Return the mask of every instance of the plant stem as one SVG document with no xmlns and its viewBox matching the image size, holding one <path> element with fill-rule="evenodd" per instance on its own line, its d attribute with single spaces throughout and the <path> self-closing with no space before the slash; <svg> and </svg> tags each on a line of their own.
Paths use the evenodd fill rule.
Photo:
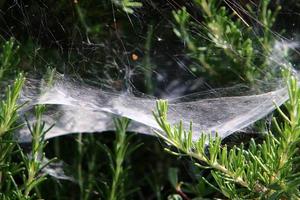
<svg viewBox="0 0 300 200">
<path fill-rule="evenodd" d="M 114 145 L 115 162 L 114 164 L 113 175 L 111 189 L 108 200 L 115 200 L 120 198 L 121 196 L 123 199 L 124 191 L 123 179 L 124 175 L 124 169 L 123 164 L 124 166 L 124 161 L 127 151 L 127 143 L 126 130 L 128 126 L 130 121 L 129 120 L 125 118 L 120 118 L 122 119 L 117 119 L 115 120 L 116 132 L 116 139 Z"/>
</svg>

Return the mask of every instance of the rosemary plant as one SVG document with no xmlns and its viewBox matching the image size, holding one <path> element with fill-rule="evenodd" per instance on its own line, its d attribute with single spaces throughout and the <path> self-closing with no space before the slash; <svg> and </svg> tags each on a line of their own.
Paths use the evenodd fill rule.
<svg viewBox="0 0 300 200">
<path fill-rule="evenodd" d="M 212 77 L 218 77 L 218 81 L 223 78 L 223 74 L 230 71 L 230 75 L 227 76 L 225 81 L 241 79 L 247 82 L 252 83 L 254 79 L 261 78 L 259 72 L 261 69 L 265 69 L 268 61 L 267 57 L 272 50 L 271 48 L 274 42 L 274 38 L 270 29 L 273 25 L 278 12 L 281 6 L 277 6 L 276 10 L 272 11 L 269 8 L 271 0 L 263 0 L 254 10 L 253 6 L 248 5 L 244 8 L 240 8 L 237 12 L 228 0 L 227 7 L 223 6 L 219 0 L 195 0 L 195 6 L 200 8 L 203 19 L 200 23 L 195 17 L 191 16 L 185 7 L 177 11 L 173 11 L 173 15 L 177 24 L 174 28 L 174 33 L 186 44 L 188 51 L 188 55 L 194 59 L 200 64 L 200 68 L 193 66 L 192 71 L 200 73 L 205 73 Z M 245 20 L 252 17 L 258 27 L 253 27 Z M 263 29 L 261 34 L 253 33 L 257 30 Z M 259 16 L 256 18 L 255 12 L 259 11 Z M 263 55 L 255 53 L 256 50 L 263 53 Z M 228 8 L 232 9 L 231 13 Z M 255 37 L 253 35 L 259 35 Z"/>
<path fill-rule="evenodd" d="M 134 152 L 138 148 L 139 148 L 141 144 L 135 144 L 131 143 L 131 138 L 126 132 L 130 122 L 130 120 L 126 118 L 118 118 L 114 120 L 116 131 L 116 137 L 112 146 L 112 150 L 106 145 L 101 143 L 97 143 L 97 145 L 101 150 L 105 152 L 108 159 L 108 163 L 110 171 L 110 175 L 106 177 L 108 181 L 103 184 L 105 188 L 99 191 L 105 199 L 112 200 L 126 199 L 126 197 L 136 190 L 134 187 L 132 188 L 128 178 L 130 171 L 130 166 L 128 162 L 129 155 Z"/>
<path fill-rule="evenodd" d="M 77 137 L 76 135 L 77 141 L 77 154 L 76 161 L 77 159 L 76 165 L 77 179 L 80 191 L 80 198 L 78 199 L 85 200 L 92 199 L 97 197 L 99 195 L 98 192 L 94 192 L 99 189 L 98 188 L 97 181 L 95 177 L 99 169 L 102 169 L 102 163 L 97 165 L 97 164 L 101 159 L 99 151 L 95 150 L 95 145 L 96 147 L 98 142 L 96 139 L 93 134 L 87 135 L 85 136 L 87 137 L 83 137 L 83 133 L 79 133 Z"/>
<path fill-rule="evenodd" d="M 129 124 L 129 120 L 127 119 L 117 119 L 116 121 L 115 119 L 116 134 L 116 138 L 114 146 L 114 152 L 115 158 L 114 163 L 112 168 L 113 172 L 113 175 L 112 182 L 108 199 L 112 200 L 119 199 L 123 198 L 124 192 L 124 176 L 123 178 L 124 172 L 124 167 L 123 169 L 125 154 L 126 156 L 127 147 L 126 134 L 126 130 Z"/>
<path fill-rule="evenodd" d="M 23 195 L 24 193 L 25 198 L 29 198 L 32 190 L 38 186 L 42 182 L 46 180 L 46 174 L 42 174 L 42 170 L 50 163 L 55 160 L 55 158 L 45 162 L 45 158 L 44 149 L 47 144 L 45 140 L 45 134 L 53 127 L 46 128 L 45 123 L 42 119 L 42 115 L 45 110 L 45 105 L 40 105 L 35 107 L 35 114 L 36 122 L 31 125 L 27 121 L 28 128 L 32 136 L 31 147 L 31 153 L 28 155 L 24 155 L 21 151 L 23 160 L 26 168 L 26 176 L 24 176 L 24 190 Z"/>
<path fill-rule="evenodd" d="M 11 38 L 11 39 L 5 42 L 2 47 L 2 52 L 0 55 L 0 79 L 3 79 L 4 75 L 5 72 L 12 69 L 17 65 L 19 61 L 17 58 L 16 54 L 19 48 L 19 46 L 17 46 L 16 47 L 14 38 Z"/>
<path fill-rule="evenodd" d="M 32 151 L 30 155 L 25 155 L 13 135 L 15 130 L 19 128 L 22 124 L 17 123 L 18 119 L 18 111 L 24 105 L 19 105 L 18 101 L 25 79 L 22 74 L 19 74 L 15 80 L 13 86 L 8 86 L 5 97 L 0 104 L 0 161 L 0 199 L 31 199 L 35 196 L 32 192 L 32 189 L 39 185 L 41 182 L 45 180 L 45 175 L 41 175 L 41 170 L 49 164 L 47 163 L 43 163 L 44 157 L 43 150 L 45 146 L 44 136 L 48 130 L 45 130 L 45 125 L 42 121 L 41 117 L 44 110 L 44 106 L 38 106 L 36 109 L 36 121 L 33 125 L 28 124 L 28 127 L 32 135 Z M 12 71 L 18 60 L 15 55 L 18 48 L 14 44 L 14 39 L 11 39 L 3 45 L 2 53 L 0 57 L 1 64 L 0 69 L 0 79 L 2 79 L 6 76 L 8 71 Z M 18 180 L 22 177 L 22 183 Z"/>
<path fill-rule="evenodd" d="M 16 122 L 18 118 L 18 111 L 22 105 L 18 105 L 17 101 L 20 94 L 24 79 L 22 75 L 19 75 L 14 84 L 13 87 L 8 87 L 6 95 L 6 100 L 3 100 L 0 105 L 0 147 L 1 151 L 0 183 L 0 193 L 1 199 L 11 198 L 24 199 L 31 199 L 32 197 L 31 190 L 45 180 L 45 175 L 41 175 L 41 171 L 49 162 L 45 164 L 43 161 L 44 157 L 43 150 L 45 146 L 44 136 L 49 129 L 45 131 L 45 125 L 42 121 L 41 117 L 44 110 L 44 106 L 38 106 L 36 109 L 36 122 L 31 127 L 28 123 L 28 127 L 32 135 L 32 150 L 31 155 L 25 155 L 20 148 L 13 136 L 13 131 L 20 126 Z M 23 184 L 18 183 L 14 180 L 19 176 L 23 176 Z M 12 158 L 16 158 L 21 155 L 23 162 L 17 162 Z"/>
<path fill-rule="evenodd" d="M 123 199 L 136 190 L 131 188 L 131 184 L 124 184 L 128 182 L 128 177 L 130 173 L 130 167 L 128 163 L 129 155 L 137 149 L 141 145 L 137 145 L 130 142 L 132 137 L 126 133 L 130 120 L 126 118 L 119 118 L 114 120 L 116 131 L 116 137 L 111 147 L 98 140 L 92 135 L 83 136 L 83 134 L 79 134 L 77 137 L 77 146 L 78 150 L 76 167 L 77 175 L 77 179 L 80 191 L 80 199 L 85 200 L 101 197 L 105 197 L 105 199 L 114 200 Z M 100 179 L 95 179 L 96 174 Z M 105 170 L 104 175 L 100 172 Z M 88 162 L 82 162 L 86 160 Z"/>
<path fill-rule="evenodd" d="M 167 117 L 168 103 L 162 100 L 157 102 L 157 110 L 154 114 L 156 121 L 164 132 L 156 132 L 167 144 L 176 147 L 181 153 L 175 152 L 168 148 L 167 151 L 177 155 L 185 155 L 190 157 L 195 160 L 195 164 L 202 168 L 211 169 L 211 173 L 215 180 L 218 186 L 218 190 L 225 196 L 231 199 L 296 199 L 300 198 L 300 193 L 299 189 L 300 181 L 300 175 L 297 166 L 297 162 L 299 159 L 298 147 L 300 139 L 300 87 L 299 89 L 297 78 L 286 73 L 287 81 L 287 87 L 289 94 L 289 99 L 285 106 L 289 114 L 285 114 L 280 107 L 276 108 L 285 122 L 279 123 L 275 118 L 274 123 L 277 129 L 276 133 L 269 132 L 265 136 L 265 140 L 260 144 L 256 143 L 252 138 L 249 148 L 245 148 L 243 144 L 229 148 L 225 145 L 221 145 L 221 139 L 219 136 L 213 137 L 211 135 L 203 133 L 197 141 L 192 141 L 192 121 L 189 130 L 185 130 L 181 121 L 178 125 L 172 126 L 168 123 Z M 206 181 L 208 184 L 213 185 Z"/>
<path fill-rule="evenodd" d="M 25 79 L 24 79 L 22 74 L 21 73 L 17 79 L 16 79 L 14 84 L 13 87 L 8 87 L 6 94 L 6 100 L 2 101 L 0 105 L 1 105 L 0 122 L 0 137 L 2 137 L 6 134 L 9 134 L 13 129 L 18 128 L 14 126 L 18 116 L 17 112 L 20 108 L 21 107 L 17 102 L 19 96 Z"/>
<path fill-rule="evenodd" d="M 132 0 L 112 0 L 112 3 L 121 8 L 122 8 L 122 9 L 125 13 L 132 14 L 134 13 L 134 9 L 137 8 L 141 8 L 143 4 L 141 2 Z"/>
<path fill-rule="evenodd" d="M 111 200 L 124 199 L 125 195 L 125 190 L 124 186 L 126 178 L 126 170 L 124 164 L 127 154 L 128 156 L 129 150 L 129 141 L 126 134 L 126 131 L 130 122 L 130 120 L 126 118 L 121 118 L 119 119 L 115 119 L 114 121 L 116 129 L 116 140 L 115 138 L 113 157 L 112 157 L 114 160 L 111 167 L 112 169 L 112 181 L 108 194 L 108 200 Z"/>
<path fill-rule="evenodd" d="M 0 195 L 1 199 L 5 199 L 8 197 L 18 196 L 22 192 L 18 192 L 19 190 L 14 177 L 22 171 L 22 167 L 20 163 L 13 162 L 12 158 L 18 154 L 19 152 L 17 143 L 13 139 L 12 131 L 19 127 L 19 126 L 16 122 L 18 118 L 18 111 L 21 106 L 17 104 L 17 102 L 24 80 L 23 76 L 19 75 L 12 87 L 8 86 L 6 94 L 6 99 L 1 101 L 0 106 Z"/>
</svg>

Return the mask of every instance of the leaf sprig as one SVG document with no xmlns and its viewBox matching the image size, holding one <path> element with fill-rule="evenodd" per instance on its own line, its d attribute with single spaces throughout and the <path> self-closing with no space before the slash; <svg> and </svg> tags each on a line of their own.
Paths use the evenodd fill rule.
<svg viewBox="0 0 300 200">
<path fill-rule="evenodd" d="M 194 160 L 196 165 L 203 168 L 209 168 L 217 184 L 219 189 L 226 197 L 234 199 L 242 198 L 257 198 L 261 199 L 267 197 L 271 199 L 296 199 L 300 197 L 299 187 L 300 183 L 300 174 L 295 166 L 299 159 L 298 148 L 300 137 L 300 90 L 298 86 L 297 78 L 286 72 L 287 86 L 289 93 L 289 99 L 285 105 L 289 114 L 285 114 L 279 107 L 278 110 L 284 120 L 284 123 L 279 123 L 277 119 L 274 119 L 274 123 L 278 130 L 276 134 L 271 132 L 267 133 L 263 142 L 259 144 L 252 139 L 250 143 L 249 148 L 245 148 L 243 144 L 230 148 L 226 145 L 221 145 L 221 139 L 218 135 L 214 136 L 204 133 L 194 142 L 193 137 L 192 122 L 189 129 L 185 130 L 181 121 L 178 125 L 172 126 L 167 119 L 168 103 L 164 100 L 157 101 L 156 112 L 153 113 L 156 120 L 163 132 L 156 131 L 156 134 L 162 138 L 168 144 L 178 149 L 180 153 L 174 151 L 169 147 L 167 151 L 176 155 L 185 155 L 190 157 Z"/>
</svg>

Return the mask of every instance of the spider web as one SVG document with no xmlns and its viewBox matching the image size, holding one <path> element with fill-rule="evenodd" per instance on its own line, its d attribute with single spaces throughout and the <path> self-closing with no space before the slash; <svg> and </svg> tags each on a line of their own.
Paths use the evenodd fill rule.
<svg viewBox="0 0 300 200">
<path fill-rule="evenodd" d="M 174 35 L 170 35 L 173 25 L 171 18 L 171 11 L 178 9 L 183 5 L 190 6 L 188 2 L 180 5 L 174 1 L 158 2 L 149 0 L 143 2 L 143 9 L 137 10 L 132 14 L 126 14 L 109 1 L 98 5 L 106 8 L 110 13 L 104 13 L 98 18 L 92 17 L 93 20 L 103 20 L 100 25 L 94 22 L 87 21 L 84 17 L 80 17 L 79 12 L 88 15 L 87 11 L 90 5 L 85 5 L 86 10 L 69 3 L 60 3 L 62 7 L 67 7 L 63 12 L 58 12 L 56 5 L 51 5 L 42 1 L 14 1 L 2 9 L 1 21 L 6 25 L 2 27 L 2 37 L 7 38 L 13 36 L 20 45 L 25 46 L 29 53 L 22 59 L 21 66 L 32 75 L 28 77 L 20 102 L 29 102 L 20 113 L 23 117 L 27 113 L 32 112 L 34 105 L 41 104 L 46 104 L 50 105 L 44 118 L 48 126 L 55 125 L 45 137 L 50 138 L 71 133 L 84 132 L 102 132 L 114 129 L 112 118 L 118 116 L 130 118 L 133 122 L 129 129 L 143 134 L 153 134 L 152 128 L 160 130 L 152 115 L 157 98 L 169 99 L 170 109 L 168 115 L 171 123 L 175 124 L 183 120 L 185 127 L 189 127 L 189 122 L 193 120 L 194 139 L 197 139 L 202 132 L 215 134 L 217 132 L 223 138 L 234 132 L 242 130 L 267 115 L 275 109 L 274 103 L 280 105 L 286 101 L 288 97 L 279 74 L 282 68 L 294 67 L 285 56 L 287 51 L 293 50 L 295 58 L 299 56 L 294 30 L 291 34 L 294 41 L 285 38 L 276 32 L 271 32 L 276 41 L 270 54 L 264 55 L 260 52 L 255 52 L 268 59 L 268 67 L 259 73 L 264 74 L 268 70 L 278 72 L 278 76 L 268 80 L 256 80 L 255 87 L 247 87 L 237 83 L 230 88 L 211 89 L 220 86 L 194 73 L 188 65 L 198 65 L 186 56 L 182 44 Z M 224 1 L 234 11 L 248 19 L 245 23 L 258 27 L 263 26 L 238 3 L 234 2 Z M 48 67 L 56 68 L 58 72 L 54 76 L 52 87 L 43 85 L 43 77 L 39 75 L 44 73 Z M 27 129 L 22 129 L 19 134 L 20 141 L 27 141 L 31 139 Z M 253 37 L 259 37 L 259 31 L 253 29 Z M 211 39 L 199 32 L 195 32 L 207 40 Z M 155 83 L 152 88 L 147 88 L 150 82 Z M 147 49 L 147 42 L 151 43 L 151 50 Z M 31 123 L 35 120 L 29 115 L 28 119 Z M 153 17 L 157 23 L 150 25 Z M 150 77 L 147 83 L 143 83 L 146 77 Z M 129 32 L 131 36 L 125 35 L 125 31 Z M 109 36 L 103 39 L 103 33 Z M 102 33 L 94 33 L 101 29 Z M 67 10 L 68 6 L 75 7 Z M 125 27 L 125 21 L 129 26 Z"/>
<path fill-rule="evenodd" d="M 45 116 L 45 120 L 49 127 L 52 123 L 56 123 L 54 127 L 45 137 L 50 138 L 71 133 L 80 132 L 102 132 L 114 129 L 112 121 L 113 115 L 125 117 L 134 120 L 128 130 L 146 134 L 153 134 L 152 128 L 161 130 L 155 121 L 152 112 L 155 108 L 156 98 L 140 97 L 135 96 L 130 93 L 114 93 L 71 81 L 60 75 L 59 74 L 54 85 L 40 96 L 32 95 L 28 97 L 28 92 L 23 96 L 23 100 L 31 100 L 32 103 L 30 109 L 33 105 L 42 104 L 55 105 Z M 169 120 L 172 124 L 176 124 L 182 119 L 184 119 L 183 124 L 187 129 L 189 126 L 189 122 L 193 120 L 193 128 L 194 132 L 193 139 L 197 139 L 201 133 L 216 133 L 223 138 L 236 131 L 239 131 L 265 116 L 275 109 L 275 104 L 280 105 L 286 101 L 288 97 L 286 89 L 282 88 L 269 92 L 255 95 L 199 99 L 199 93 L 175 99 L 169 99 Z M 26 141 L 30 138 L 26 129 L 21 132 L 22 140 Z M 27 89 L 31 92 L 34 90 L 31 84 Z"/>
</svg>

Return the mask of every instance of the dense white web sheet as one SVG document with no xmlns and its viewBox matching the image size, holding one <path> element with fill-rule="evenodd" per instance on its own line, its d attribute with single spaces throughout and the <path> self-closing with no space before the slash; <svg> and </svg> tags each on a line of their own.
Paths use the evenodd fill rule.
<svg viewBox="0 0 300 200">
<path fill-rule="evenodd" d="M 84 132 L 101 132 L 114 129 L 112 118 L 116 116 L 121 116 L 133 119 L 129 130 L 147 134 L 153 134 L 152 129 L 160 129 L 151 114 L 155 107 L 155 98 L 135 96 L 130 93 L 117 93 L 92 87 L 70 79 L 58 74 L 52 88 L 40 88 L 41 80 L 29 79 L 23 91 L 21 102 L 29 101 L 21 112 L 22 116 L 29 113 L 24 111 L 33 111 L 33 106 L 37 104 L 52 104 L 43 117 L 48 126 L 55 124 L 51 131 L 47 133 L 46 138 L 50 138 L 71 133 Z M 271 89 L 261 88 L 263 92 L 249 92 L 241 93 L 237 96 L 230 96 L 222 94 L 224 90 L 218 91 L 215 97 L 196 94 L 174 99 L 169 99 L 169 121 L 174 124 L 182 120 L 187 127 L 190 121 L 193 121 L 194 139 L 197 139 L 202 132 L 211 133 L 217 133 L 223 138 L 236 131 L 240 131 L 273 111 L 275 107 L 274 103 L 280 105 L 287 100 L 287 91 L 276 81 Z M 114 30 L 117 41 L 114 45 L 102 41 L 99 43 L 89 39 L 87 33 L 75 27 L 74 33 L 79 35 L 67 41 L 65 45 L 56 37 L 55 31 L 60 31 L 53 28 L 46 22 L 54 20 L 64 33 L 68 28 L 59 17 L 47 12 L 48 7 L 42 7 L 37 11 L 26 11 L 30 8 L 24 8 L 23 4 L 16 2 L 15 6 L 20 8 L 23 19 L 17 24 L 22 28 L 24 23 L 29 36 L 36 40 L 46 40 L 52 38 L 63 54 L 65 48 L 69 51 L 68 56 L 74 49 L 84 56 L 86 51 L 92 54 L 91 59 L 87 56 L 80 57 L 80 62 L 74 62 L 74 65 L 95 62 L 104 65 L 103 69 L 111 68 L 115 70 L 120 70 L 124 68 L 125 79 L 129 81 L 136 69 L 130 69 L 130 63 L 128 57 L 132 51 L 131 45 L 139 49 L 141 45 L 132 44 L 128 45 L 122 39 L 122 28 Z M 268 57 L 270 70 L 275 71 L 281 67 L 288 65 L 285 52 L 298 45 L 294 42 L 276 42 L 270 55 L 262 55 Z M 30 141 L 30 135 L 26 127 L 19 132 L 20 141 Z M 107 63 L 96 60 L 106 50 L 111 50 L 112 55 L 104 56 L 105 60 L 112 60 Z M 234 3 L 235 7 L 246 16 L 251 17 L 247 11 L 237 3 Z M 39 27 L 35 24 L 40 25 L 39 35 L 34 35 L 35 29 L 31 30 L 30 27 Z M 138 26 L 132 24 L 133 32 L 139 32 Z M 39 23 L 35 22 L 35 15 L 42 16 Z M 162 11 L 158 11 L 165 20 L 169 20 Z M 284 38 L 273 32 L 275 38 L 279 40 Z M 107 77 L 107 84 L 110 84 L 113 78 Z M 41 58 L 45 65 L 52 65 L 45 60 Z M 112 21 L 118 22 L 114 13 Z M 34 60 L 41 55 L 33 54 Z M 111 73 L 107 73 L 99 70 L 108 77 Z M 137 35 L 143 39 L 146 35 Z M 72 64 L 71 59 L 68 64 L 75 68 Z M 159 40 L 164 40 L 159 33 Z M 167 2 L 165 6 L 174 4 Z M 171 19 L 167 26 L 173 23 Z M 137 16 L 134 20 L 141 20 Z M 261 24 L 253 17 L 257 24 Z M 204 35 L 204 39 L 211 40 Z M 151 69 L 153 73 L 160 73 Z M 40 96 L 39 89 L 43 91 Z M 29 121 L 34 120 L 29 116 Z M 157 53 L 150 56 L 158 56 Z M 163 68 L 160 64 L 157 68 Z M 40 51 L 38 46 L 36 52 Z M 81 65 L 77 67 L 86 68 Z M 89 75 L 96 73 L 92 71 Z M 170 56 L 175 60 L 175 56 Z"/>
<path fill-rule="evenodd" d="M 27 85 L 23 91 L 22 101 L 30 101 L 25 110 L 32 109 L 33 105 L 42 104 L 53 105 L 45 115 L 45 121 L 50 125 L 55 124 L 54 128 L 46 134 L 46 138 L 50 138 L 71 133 L 84 132 L 101 132 L 110 130 L 114 130 L 112 119 L 113 116 L 119 116 L 126 117 L 134 121 L 128 130 L 146 134 L 153 134 L 152 129 L 160 129 L 153 116 L 152 111 L 155 109 L 156 99 L 147 97 L 138 97 L 128 93 L 117 93 L 109 92 L 83 84 L 77 83 L 61 75 L 57 75 L 53 85 L 42 89 L 42 95 L 37 95 L 38 88 L 34 81 L 28 81 Z M 170 123 L 175 124 L 182 120 L 185 127 L 189 126 L 190 121 L 192 121 L 194 133 L 193 138 L 197 139 L 201 133 L 217 133 L 223 138 L 236 131 L 239 131 L 267 115 L 275 109 L 275 104 L 280 105 L 284 103 L 288 98 L 287 92 L 285 88 L 281 88 L 266 93 L 241 96 L 229 96 L 201 99 L 196 99 L 199 95 L 197 94 L 175 99 L 169 99 L 169 112 L 168 114 Z M 24 129 L 20 133 L 20 141 L 26 141 L 30 140 L 28 130 Z"/>
</svg>

